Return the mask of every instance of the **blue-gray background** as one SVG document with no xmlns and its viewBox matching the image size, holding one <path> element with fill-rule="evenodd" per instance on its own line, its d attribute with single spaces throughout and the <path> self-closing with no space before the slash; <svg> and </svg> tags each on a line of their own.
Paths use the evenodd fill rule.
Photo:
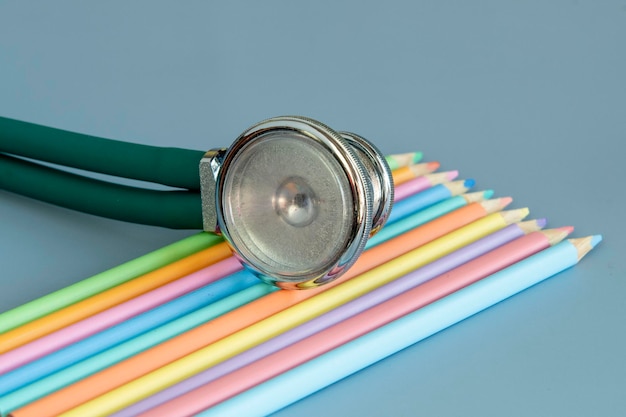
<svg viewBox="0 0 626 417">
<path fill-rule="evenodd" d="M 339 130 L 353 130 L 371 139 L 387 154 L 421 149 L 428 160 L 440 160 L 444 169 L 459 169 L 463 178 L 476 177 L 479 189 L 494 188 L 498 195 L 513 195 L 516 207 L 530 206 L 532 217 L 548 217 L 551 226 L 575 225 L 575 236 L 602 233 L 606 240 L 576 268 L 404 351 L 278 413 L 282 416 L 413 416 L 417 415 L 548 416 L 624 415 L 626 409 L 625 264 L 626 232 L 623 219 L 624 143 L 626 136 L 626 1 L 375 1 L 255 2 L 147 1 L 4 1 L 0 3 L 0 115 L 100 136 L 149 144 L 204 149 L 227 145 L 244 129 L 258 120 L 285 113 L 312 116 Z M 97 218 L 0 192 L 0 312 L 165 245 L 191 233 L 133 225 Z"/>
</svg>

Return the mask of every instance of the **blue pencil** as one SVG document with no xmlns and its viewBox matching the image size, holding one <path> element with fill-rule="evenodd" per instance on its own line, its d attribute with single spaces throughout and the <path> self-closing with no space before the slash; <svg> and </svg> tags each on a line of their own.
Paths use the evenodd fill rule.
<svg viewBox="0 0 626 417">
<path fill-rule="evenodd" d="M 153 329 L 208 305 L 230 295 L 243 290 L 259 282 L 257 278 L 247 271 L 240 271 L 166 303 L 77 342 L 0 376 L 0 397 L 55 372 Z"/>
<path fill-rule="evenodd" d="M 411 214 L 449 198 L 466 192 L 475 185 L 474 179 L 468 179 L 436 185 L 421 192 L 412 195 L 395 203 L 387 220 L 387 224 L 393 223 Z"/>
<path fill-rule="evenodd" d="M 602 240 L 600 235 L 579 239 L 570 239 L 530 257 L 391 323 L 251 389 L 197 415 L 204 417 L 231 415 L 263 416 L 276 411 L 432 335 L 506 299 L 574 265 Z"/>
</svg>

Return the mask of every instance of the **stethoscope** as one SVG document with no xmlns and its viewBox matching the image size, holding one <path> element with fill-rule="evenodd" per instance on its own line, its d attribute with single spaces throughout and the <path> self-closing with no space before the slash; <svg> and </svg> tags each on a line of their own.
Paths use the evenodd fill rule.
<svg viewBox="0 0 626 417">
<path fill-rule="evenodd" d="M 264 281 L 285 289 L 302 289 L 320 286 L 339 277 L 352 266 L 364 249 L 367 240 L 383 226 L 391 210 L 393 199 L 393 184 L 390 170 L 384 157 L 378 149 L 359 135 L 336 131 L 313 119 L 297 116 L 283 116 L 265 120 L 244 131 L 229 147 L 208 151 L 198 158 L 198 151 L 149 147 L 87 136 L 0 117 L 0 188 L 70 208 L 122 220 L 184 228 L 195 227 L 200 221 L 195 219 L 201 212 L 201 225 L 205 231 L 221 234 L 242 264 Z M 109 174 L 157 182 L 185 189 L 169 191 L 145 190 L 101 181 L 38 164 L 37 160 Z M 161 210 L 159 200 L 169 212 L 151 222 L 149 212 Z M 74 194 L 91 193 L 92 202 L 75 196 L 57 196 L 71 189 Z M 199 181 L 188 165 L 199 158 Z M 46 190 L 34 189 L 38 180 L 46 184 Z M 96 147 L 105 158 L 93 158 Z M 110 199 L 122 201 L 119 208 Z M 175 218 L 165 222 L 161 217 Z M 137 158 L 128 158 L 128 152 Z M 172 156 L 169 161 L 163 154 Z"/>
</svg>

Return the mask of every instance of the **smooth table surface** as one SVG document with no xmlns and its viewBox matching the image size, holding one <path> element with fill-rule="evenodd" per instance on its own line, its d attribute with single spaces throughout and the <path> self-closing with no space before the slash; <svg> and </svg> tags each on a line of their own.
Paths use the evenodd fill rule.
<svg viewBox="0 0 626 417">
<path fill-rule="evenodd" d="M 204 150 L 227 145 L 251 124 L 273 115 L 298 114 L 314 117 L 336 129 L 354 131 L 372 140 L 385 154 L 422 150 L 426 160 L 440 160 L 443 169 L 459 169 L 461 178 L 476 178 L 476 190 L 494 188 L 497 196 L 512 195 L 515 207 L 531 207 L 531 218 L 548 217 L 549 226 L 575 225 L 575 237 L 601 233 L 605 241 L 576 267 L 277 413 L 281 416 L 413 416 L 417 415 L 546 416 L 622 416 L 626 410 L 626 301 L 626 241 L 623 182 L 626 121 L 626 2 L 618 1 L 370 2 L 169 2 L 155 1 L 71 2 L 6 2 L 0 3 L 0 115 L 100 136 L 142 143 Z M 4 311 L 194 233 L 127 224 L 85 215 L 0 191 L 0 311 Z"/>
</svg>

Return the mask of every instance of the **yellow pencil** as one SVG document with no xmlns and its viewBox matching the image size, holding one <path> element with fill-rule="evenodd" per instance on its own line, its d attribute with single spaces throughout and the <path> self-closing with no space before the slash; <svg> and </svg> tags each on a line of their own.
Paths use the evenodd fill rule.
<svg viewBox="0 0 626 417">
<path fill-rule="evenodd" d="M 61 414 L 65 417 L 104 416 L 119 410 L 196 374 L 324 313 L 452 252 L 523 218 L 529 214 L 526 208 L 494 213 L 435 240 L 356 277 L 239 331 L 199 350 Z"/>
</svg>

